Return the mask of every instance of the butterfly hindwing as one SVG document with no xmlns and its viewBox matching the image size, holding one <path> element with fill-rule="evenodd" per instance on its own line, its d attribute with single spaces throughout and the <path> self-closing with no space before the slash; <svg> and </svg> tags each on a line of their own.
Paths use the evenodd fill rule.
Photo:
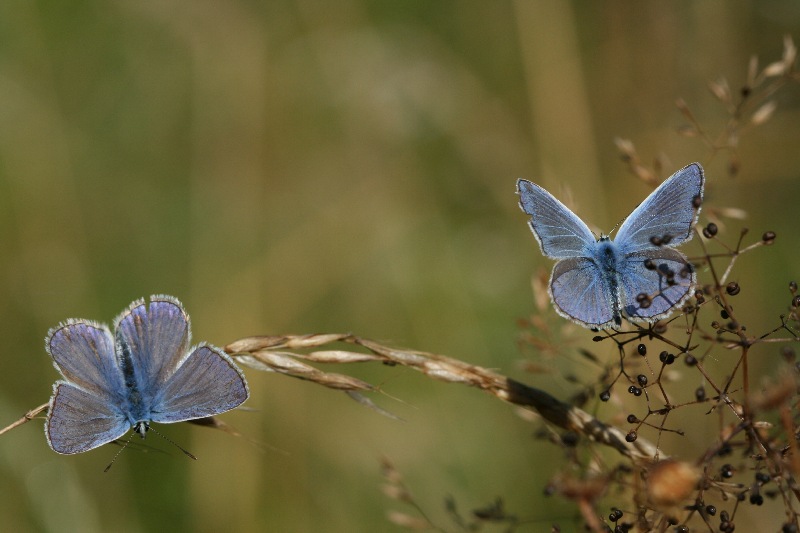
<svg viewBox="0 0 800 533">
<path fill-rule="evenodd" d="M 676 250 L 668 248 L 656 248 L 627 255 L 624 266 L 620 270 L 620 275 L 626 300 L 624 304 L 625 314 L 633 320 L 638 319 L 653 322 L 667 315 L 675 308 L 681 305 L 691 294 L 691 290 L 696 280 L 696 275 L 691 264 L 683 254 Z"/>
<path fill-rule="evenodd" d="M 87 451 L 117 439 L 124 435 L 131 426 L 124 414 L 113 404 L 105 399 L 83 390 L 65 381 L 59 381 L 55 384 L 45 424 L 45 433 L 49 444 L 54 451 L 63 454 L 73 454 Z"/>
<path fill-rule="evenodd" d="M 156 422 L 175 422 L 216 415 L 234 408 L 244 402 L 249 396 L 249 389 L 241 371 L 223 351 L 209 345 L 202 344 L 193 350 L 159 391 L 152 409 L 152 420 Z"/>
<path fill-rule="evenodd" d="M 558 311 L 563 316 L 578 322 L 587 327 L 603 327 L 612 323 L 614 319 L 615 300 L 608 279 L 601 274 L 596 262 L 584 257 L 575 257 L 562 260 L 554 265 L 550 286 L 550 293 Z"/>
</svg>

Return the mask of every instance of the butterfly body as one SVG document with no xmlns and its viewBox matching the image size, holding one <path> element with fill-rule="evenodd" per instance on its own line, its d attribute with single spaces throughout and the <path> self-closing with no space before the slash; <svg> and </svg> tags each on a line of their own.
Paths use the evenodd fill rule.
<svg viewBox="0 0 800 533">
<path fill-rule="evenodd" d="M 621 312 L 619 303 L 620 299 L 619 288 L 619 266 L 624 263 L 624 256 L 610 238 L 606 236 L 601 236 L 594 245 L 594 249 L 589 252 L 588 256 L 595 259 L 593 262 L 597 272 L 608 272 L 606 292 L 611 295 L 612 311 L 613 320 L 616 325 L 621 325 Z"/>
<path fill-rule="evenodd" d="M 46 339 L 46 348 L 64 379 L 55 382 L 45 425 L 46 438 L 53 451 L 64 454 L 80 453 L 117 439 L 132 429 L 144 437 L 151 422 L 171 423 L 216 415 L 238 406 L 249 397 L 249 389 L 241 371 L 223 351 L 204 343 L 189 349 L 190 334 L 189 317 L 176 299 L 165 296 L 152 296 L 149 306 L 142 300 L 136 301 L 116 319 L 114 334 L 104 325 L 84 320 L 70 320 L 52 329 Z"/>
<path fill-rule="evenodd" d="M 549 288 L 550 295 L 558 313 L 588 328 L 602 329 L 621 325 L 623 316 L 633 321 L 653 322 L 666 316 L 687 299 L 696 280 L 694 270 L 687 258 L 673 247 L 689 240 L 698 214 L 703 192 L 704 178 L 701 166 L 695 163 L 677 172 L 656 189 L 622 224 L 614 240 L 604 234 L 597 239 L 583 221 L 542 187 L 526 180 L 518 180 L 517 186 L 522 210 L 532 216 L 529 225 L 537 240 L 544 255 L 558 261 L 554 267 Z"/>
</svg>

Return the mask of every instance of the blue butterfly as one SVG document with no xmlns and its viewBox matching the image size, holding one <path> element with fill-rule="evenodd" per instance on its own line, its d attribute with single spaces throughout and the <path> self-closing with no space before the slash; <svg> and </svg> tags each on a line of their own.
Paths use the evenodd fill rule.
<svg viewBox="0 0 800 533">
<path fill-rule="evenodd" d="M 55 383 L 45 426 L 47 441 L 53 450 L 62 454 L 73 454 L 88 451 L 121 437 L 132 428 L 144 438 L 151 422 L 172 423 L 216 415 L 237 407 L 249 398 L 249 389 L 243 374 L 228 355 L 218 348 L 202 343 L 190 349 L 190 320 L 179 301 L 171 296 L 151 296 L 149 306 L 142 300 L 135 301 L 116 319 L 114 334 L 104 325 L 90 321 L 71 319 L 50 330 L 46 338 L 46 348 L 63 379 Z"/>
<path fill-rule="evenodd" d="M 697 277 L 686 256 L 673 248 L 691 239 L 702 201 L 704 182 L 703 170 L 699 164 L 693 163 L 675 173 L 650 194 L 621 225 L 614 241 L 605 235 L 596 238 L 583 221 L 542 187 L 523 179 L 517 181 L 521 209 L 532 217 L 529 224 L 544 256 L 558 260 L 553 269 L 549 291 L 557 312 L 563 316 L 589 328 L 603 329 L 621 325 L 623 316 L 632 321 L 654 322 L 665 317 L 689 298 Z"/>
</svg>

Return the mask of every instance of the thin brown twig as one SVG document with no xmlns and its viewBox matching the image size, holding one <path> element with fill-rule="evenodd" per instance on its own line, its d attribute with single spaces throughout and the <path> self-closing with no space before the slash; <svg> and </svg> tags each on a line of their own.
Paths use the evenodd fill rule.
<svg viewBox="0 0 800 533">
<path fill-rule="evenodd" d="M 22 417 L 4 428 L 0 429 L 0 435 L 1 435 L 13 429 L 30 421 L 36 417 L 36 416 L 48 408 L 48 402 L 30 410 Z"/>
</svg>

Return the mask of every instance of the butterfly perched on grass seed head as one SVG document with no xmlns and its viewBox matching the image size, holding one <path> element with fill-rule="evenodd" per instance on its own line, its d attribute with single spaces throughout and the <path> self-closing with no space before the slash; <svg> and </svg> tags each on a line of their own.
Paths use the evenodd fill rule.
<svg viewBox="0 0 800 533">
<path fill-rule="evenodd" d="M 249 390 L 243 374 L 224 351 L 204 343 L 190 348 L 190 320 L 180 302 L 170 296 L 151 296 L 149 305 L 143 300 L 134 301 L 115 321 L 114 335 L 105 325 L 85 320 L 69 320 L 50 330 L 46 338 L 46 348 L 56 368 L 65 379 L 55 382 L 45 425 L 47 441 L 53 450 L 62 454 L 73 454 L 87 451 L 120 438 L 132 428 L 144 438 L 151 422 L 172 423 L 216 415 L 237 407 L 249 397 Z"/>
<path fill-rule="evenodd" d="M 703 168 L 697 163 L 693 163 L 676 172 L 647 197 L 622 223 L 614 240 L 603 234 L 597 239 L 581 219 L 543 188 L 529 181 L 520 179 L 517 184 L 521 210 L 532 216 L 529 225 L 545 256 L 558 260 L 553 269 L 549 289 L 550 295 L 558 313 L 588 328 L 602 329 L 620 326 L 623 316 L 632 321 L 654 322 L 667 316 L 690 296 L 696 277 L 693 267 L 685 255 L 673 248 L 691 239 L 702 201 L 704 182 Z"/>
</svg>

